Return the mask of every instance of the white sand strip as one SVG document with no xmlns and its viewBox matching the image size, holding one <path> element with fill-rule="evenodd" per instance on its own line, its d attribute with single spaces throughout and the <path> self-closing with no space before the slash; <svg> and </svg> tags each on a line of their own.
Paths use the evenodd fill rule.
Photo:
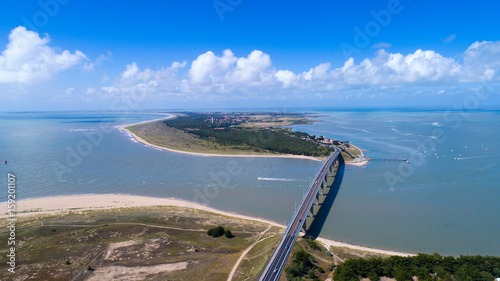
<svg viewBox="0 0 500 281">
<path fill-rule="evenodd" d="M 242 219 L 256 221 L 279 227 L 285 228 L 285 225 L 266 219 L 248 216 L 220 210 L 196 203 L 179 199 L 150 197 L 142 196 L 105 194 L 103 195 L 82 195 L 60 196 L 22 200 L 17 202 L 17 216 L 20 217 L 47 214 L 54 215 L 67 213 L 71 211 L 100 210 L 119 208 L 158 206 L 172 206 L 190 208 L 207 211 L 218 214 Z M 345 247 L 351 249 L 374 252 L 389 255 L 408 256 L 413 254 L 359 246 L 320 237 L 318 237 L 318 241 L 328 246 Z M 0 209 L 2 212 L 0 219 L 7 219 L 7 203 L 0 203 Z"/>
</svg>

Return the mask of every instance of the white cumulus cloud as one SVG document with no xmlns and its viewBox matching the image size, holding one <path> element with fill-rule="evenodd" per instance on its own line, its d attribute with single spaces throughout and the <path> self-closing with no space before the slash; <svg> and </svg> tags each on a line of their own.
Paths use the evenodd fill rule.
<svg viewBox="0 0 500 281">
<path fill-rule="evenodd" d="M 461 80 L 465 82 L 482 81 L 493 81 L 499 79 L 500 67 L 500 41 L 492 42 L 490 41 L 474 42 L 465 52 L 463 58 L 464 70 L 464 74 Z"/>
<path fill-rule="evenodd" d="M 213 52 L 209 51 L 203 54 L 199 55 L 197 59 L 192 62 L 191 67 L 189 71 L 189 75 L 192 83 L 197 84 L 203 84 L 218 83 L 221 78 L 220 75 L 225 73 L 233 66 L 237 59 L 234 55 L 231 50 L 225 50 L 221 57 L 215 55 Z"/>
<path fill-rule="evenodd" d="M 0 57 L 0 83 L 33 83 L 49 79 L 54 74 L 60 71 L 80 63 L 86 56 L 80 51 L 71 52 L 67 50 L 57 53 L 54 47 L 47 46 L 50 41 L 48 36 L 41 38 L 38 33 L 26 29 L 25 27 L 19 26 L 11 31 L 8 44 Z"/>
<path fill-rule="evenodd" d="M 137 64 L 134 62 L 131 64 L 127 65 L 125 70 L 120 74 L 118 78 L 113 81 L 113 85 L 109 86 L 104 86 L 100 89 L 103 96 L 115 98 L 126 95 L 139 95 L 144 97 L 151 96 L 157 96 L 177 94 L 182 91 L 183 82 L 178 79 L 178 70 L 186 66 L 186 62 L 174 62 L 168 67 L 157 70 L 154 70 L 147 68 L 141 70 Z"/>
<path fill-rule="evenodd" d="M 295 84 L 295 82 L 299 79 L 297 75 L 295 75 L 292 71 L 286 70 L 280 70 L 275 73 L 274 78 L 278 81 L 282 83 L 284 88 L 288 88 Z"/>
<path fill-rule="evenodd" d="M 272 63 L 269 55 L 259 50 L 254 50 L 246 57 L 236 57 L 230 49 L 224 50 L 223 56 L 216 56 L 213 52 L 209 51 L 199 56 L 192 63 L 189 72 L 189 85 L 194 90 L 205 92 L 217 91 L 220 92 L 228 92 L 234 90 L 243 90 L 249 87 L 255 87 L 277 83 L 274 79 L 275 70 L 271 68 Z"/>
<path fill-rule="evenodd" d="M 255 50 L 246 57 L 239 58 L 236 62 L 236 67 L 232 71 L 232 73 L 229 77 L 230 82 L 260 84 L 265 84 L 271 82 L 274 72 L 274 71 L 268 68 L 271 67 L 271 60 L 269 55 L 262 52 L 263 51 Z"/>
<path fill-rule="evenodd" d="M 400 53 L 389 53 L 382 49 L 378 50 L 374 58 L 367 58 L 358 63 L 352 58 L 344 62 L 343 66 L 335 68 L 328 62 L 322 63 L 308 71 L 296 74 L 290 71 L 278 70 L 275 76 L 276 80 L 281 83 L 284 88 L 289 88 L 294 85 L 303 89 L 316 90 L 325 90 L 342 89 L 359 86 L 377 86 L 381 88 L 409 85 L 415 84 L 426 85 L 479 82 L 484 81 L 498 81 L 500 77 L 500 42 L 474 42 L 459 58 L 463 58 L 462 62 L 456 58 L 446 57 L 432 50 L 423 50 L 419 49 L 414 52 L 405 55 Z"/>
<path fill-rule="evenodd" d="M 174 62 L 169 66 L 160 70 L 140 69 L 135 62 L 127 65 L 125 69 L 111 84 L 101 88 L 103 94 L 113 96 L 136 92 L 143 93 L 148 96 L 175 96 L 184 99 L 206 97 L 226 97 L 230 98 L 248 96 L 256 98 L 263 95 L 278 95 L 282 97 L 287 94 L 301 95 L 305 96 L 320 92 L 323 97 L 329 93 L 351 92 L 349 95 L 355 94 L 357 89 L 376 89 L 385 95 L 392 89 L 400 89 L 410 86 L 439 86 L 444 88 L 453 87 L 466 83 L 500 80 L 500 42 L 485 42 L 474 42 L 467 50 L 455 57 L 447 57 L 435 51 L 419 49 L 411 53 L 405 54 L 395 52 L 391 54 L 383 49 L 378 49 L 373 57 L 357 61 L 353 58 L 335 64 L 328 62 L 321 63 L 305 71 L 296 73 L 286 69 L 276 69 L 269 55 L 259 50 L 255 50 L 245 56 L 238 57 L 229 49 L 223 51 L 220 56 L 211 51 L 205 52 L 192 61 L 188 69 L 184 69 L 188 62 Z M 435 94 L 444 94 L 435 90 Z"/>
</svg>

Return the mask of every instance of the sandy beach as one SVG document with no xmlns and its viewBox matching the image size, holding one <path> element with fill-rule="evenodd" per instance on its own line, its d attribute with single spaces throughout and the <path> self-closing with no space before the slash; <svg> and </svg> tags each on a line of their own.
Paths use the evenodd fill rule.
<svg viewBox="0 0 500 281">
<path fill-rule="evenodd" d="M 59 196 L 22 200 L 17 202 L 17 217 L 23 217 L 41 215 L 49 215 L 66 214 L 70 212 L 83 212 L 91 210 L 105 210 L 119 208 L 143 207 L 154 206 L 170 206 L 190 208 L 206 211 L 226 216 L 249 220 L 257 221 L 271 225 L 285 228 L 285 225 L 269 220 L 220 210 L 196 203 L 188 201 L 172 198 L 163 198 L 129 195 L 103 194 L 105 195 L 81 195 Z M 412 254 L 372 248 L 360 246 L 318 237 L 318 240 L 326 246 L 346 247 L 347 248 L 390 255 L 407 256 Z M 7 211 L 7 203 L 0 203 L 0 210 Z M 7 214 L 2 212 L 0 218 L 4 219 L 8 218 Z"/>
</svg>

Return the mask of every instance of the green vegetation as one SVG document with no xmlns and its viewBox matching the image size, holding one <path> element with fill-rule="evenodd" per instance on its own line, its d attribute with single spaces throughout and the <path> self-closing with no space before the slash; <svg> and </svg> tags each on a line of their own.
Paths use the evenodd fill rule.
<svg viewBox="0 0 500 281">
<path fill-rule="evenodd" d="M 313 278 L 315 275 L 313 271 L 316 267 L 314 258 L 309 253 L 304 250 L 299 250 L 294 254 L 292 258 L 292 262 L 289 266 L 284 269 L 287 275 L 287 280 L 301 280 L 301 277 L 305 275 L 305 274 L 309 274 L 310 278 Z M 310 276 L 311 272 L 313 276 Z"/>
<path fill-rule="evenodd" d="M 412 276 L 417 276 L 419 280 L 447 280 L 494 281 L 494 276 L 498 277 L 500 273 L 500 257 L 478 256 L 463 256 L 456 258 L 448 256 L 444 258 L 438 254 L 429 255 L 427 254 L 421 254 L 411 257 L 406 257 L 392 256 L 385 259 L 380 258 L 362 259 L 350 259 L 343 263 L 337 266 L 334 275 L 334 280 L 359 280 L 362 278 L 370 278 L 371 281 L 377 280 L 381 277 L 389 277 L 401 281 L 412 280 Z"/>
<path fill-rule="evenodd" d="M 223 227 L 221 226 L 217 226 L 219 227 L 212 228 L 207 231 L 207 233 L 208 235 L 213 237 L 216 238 L 221 236 L 224 235 L 225 231 Z"/>
<path fill-rule="evenodd" d="M 335 263 L 333 262 L 328 266 L 327 270 L 329 271 L 333 271 L 336 267 Z"/>
<path fill-rule="evenodd" d="M 307 133 L 293 131 L 289 128 L 283 127 L 298 124 L 311 124 L 312 117 L 306 114 L 290 113 L 183 113 L 172 119 L 150 122 L 129 126 L 125 128 L 151 144 L 170 149 L 187 152 L 224 155 L 267 155 L 288 154 L 324 158 L 333 151 L 333 145 L 341 149 L 344 160 L 349 161 L 362 154 L 361 150 L 347 141 L 327 140 L 322 136 L 314 136 Z"/>
<path fill-rule="evenodd" d="M 219 227 L 212 228 L 207 231 L 207 235 L 211 236 L 214 238 L 220 237 L 223 235 L 227 238 L 231 238 L 235 237 L 228 228 L 226 231 L 222 226 L 217 226 Z"/>
<path fill-rule="evenodd" d="M 333 270 L 326 271 L 324 268 L 331 268 L 335 265 L 334 258 L 331 256 L 326 255 L 326 249 L 317 241 L 307 238 L 305 239 L 299 238 L 292 249 L 290 256 L 285 266 L 282 276 L 279 280 L 292 280 L 297 281 L 302 280 L 325 280 L 332 277 Z M 311 247 L 311 241 L 316 242 L 312 245 L 318 247 L 316 248 Z"/>
<path fill-rule="evenodd" d="M 310 237 L 309 236 L 306 240 L 311 248 L 315 250 L 320 250 L 320 248 L 315 240 L 314 240 Z"/>
<path fill-rule="evenodd" d="M 234 234 L 233 236 L 230 230 L 227 230 L 224 232 L 224 236 L 227 238 L 233 238 L 234 236 Z"/>
<path fill-rule="evenodd" d="M 283 128 L 265 127 L 247 127 L 237 126 L 243 124 L 245 118 L 237 115 L 210 114 L 190 113 L 185 113 L 187 115 L 163 121 L 165 125 L 197 136 L 204 140 L 212 141 L 224 147 L 239 146 L 243 145 L 246 149 L 256 151 L 267 151 L 277 153 L 312 156 L 326 156 L 333 152 L 333 148 L 328 146 L 321 145 L 316 142 L 300 138 L 310 135 L 300 132 L 291 132 L 291 130 Z M 212 118 L 218 122 L 212 124 Z"/>
<path fill-rule="evenodd" d="M 213 130 L 209 129 L 201 130 L 194 130 L 190 132 L 203 138 L 212 139 L 221 145 L 227 146 L 244 144 L 249 146 L 258 151 L 261 150 L 269 151 L 278 153 L 299 155 L 312 156 L 327 156 L 333 152 L 333 148 L 319 145 L 319 144 L 289 135 L 285 129 L 276 130 L 266 129 L 258 129 L 240 128 L 242 129 L 230 128 L 232 129 L 218 130 Z"/>
</svg>

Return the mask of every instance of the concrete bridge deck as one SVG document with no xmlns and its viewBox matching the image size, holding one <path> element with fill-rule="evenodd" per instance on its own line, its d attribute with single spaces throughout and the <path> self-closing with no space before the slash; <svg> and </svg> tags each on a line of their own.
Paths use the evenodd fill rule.
<svg viewBox="0 0 500 281">
<path fill-rule="evenodd" d="M 339 149 L 335 147 L 335 150 L 328 158 L 315 178 L 299 205 L 286 229 L 280 242 L 259 279 L 261 281 L 273 281 L 278 280 L 282 272 L 287 259 L 301 229 L 307 230 L 324 199 L 324 195 L 329 188 L 333 183 L 339 167 L 344 163 Z"/>
</svg>

